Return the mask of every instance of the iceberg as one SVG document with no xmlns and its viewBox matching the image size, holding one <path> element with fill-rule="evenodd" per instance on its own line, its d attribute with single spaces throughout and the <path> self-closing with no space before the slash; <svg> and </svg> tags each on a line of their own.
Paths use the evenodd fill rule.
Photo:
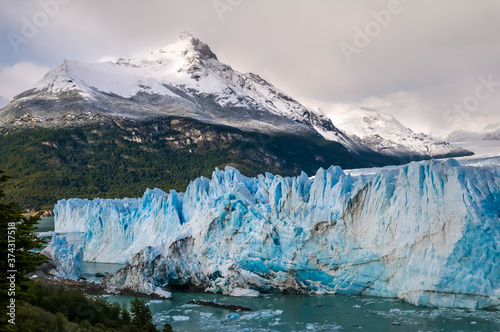
<svg viewBox="0 0 500 332">
<path fill-rule="evenodd" d="M 296 177 L 281 177 L 267 173 L 254 178 L 245 177 L 235 168 L 215 169 L 211 179 L 201 177 L 190 183 L 185 193 L 148 189 L 141 199 L 72 199 L 59 201 L 54 209 L 56 232 L 83 232 L 82 254 L 85 261 L 126 263 L 122 269 L 101 281 L 111 287 L 128 287 L 138 291 L 160 287 L 172 288 L 194 286 L 205 291 L 238 294 L 241 289 L 263 293 L 276 291 L 310 294 L 355 294 L 399 298 L 415 305 L 468 308 L 491 308 L 500 306 L 500 167 L 468 167 L 452 160 L 415 162 L 398 168 L 379 169 L 376 174 L 351 176 L 336 166 L 319 170 L 311 179 L 304 173 Z"/>
<path fill-rule="evenodd" d="M 158 295 L 159 297 L 164 299 L 168 299 L 172 298 L 172 294 L 170 292 L 160 289 L 162 288 L 157 288 L 154 290 L 154 294 Z M 157 303 L 161 303 L 161 301 L 159 302 L 155 302 Z"/>
<path fill-rule="evenodd" d="M 261 296 L 260 292 L 256 291 L 257 290 L 238 288 L 234 288 L 230 294 L 230 296 L 235 297 L 259 297 Z"/>
</svg>

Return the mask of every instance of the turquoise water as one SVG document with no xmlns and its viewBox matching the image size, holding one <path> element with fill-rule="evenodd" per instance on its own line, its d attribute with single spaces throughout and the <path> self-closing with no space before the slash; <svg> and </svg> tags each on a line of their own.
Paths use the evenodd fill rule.
<svg viewBox="0 0 500 332">
<path fill-rule="evenodd" d="M 54 217 L 42 217 L 36 229 L 36 232 L 54 232 Z M 83 233 L 57 233 L 60 235 L 65 237 L 69 244 L 80 245 L 83 240 L 83 236 L 82 238 Z M 48 235 L 43 235 L 50 243 L 51 237 L 52 239 L 52 234 Z"/>
<path fill-rule="evenodd" d="M 37 227 L 37 232 L 43 232 L 54 231 L 54 217 L 42 217 Z"/>
<path fill-rule="evenodd" d="M 500 311 L 479 311 L 455 309 L 423 308 L 413 306 L 398 300 L 370 297 L 339 295 L 300 296 L 294 295 L 272 295 L 259 298 L 236 298 L 213 294 L 200 294 L 173 292 L 173 300 L 146 300 L 153 314 L 154 321 L 159 328 L 166 322 L 172 325 L 175 331 L 356 331 L 360 330 L 377 332 L 394 331 L 500 331 Z M 235 312 L 224 309 L 188 304 L 190 300 L 202 300 L 215 301 L 222 304 L 233 304 L 251 308 L 252 312 L 237 312 L 240 317 L 227 318 L 227 315 Z M 133 298 L 122 296 L 108 296 L 107 300 L 120 303 L 129 302 Z"/>
</svg>

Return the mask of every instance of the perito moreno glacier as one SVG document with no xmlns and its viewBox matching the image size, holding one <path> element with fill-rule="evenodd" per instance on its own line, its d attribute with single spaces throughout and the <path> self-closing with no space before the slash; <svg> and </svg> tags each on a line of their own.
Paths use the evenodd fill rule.
<svg viewBox="0 0 500 332">
<path fill-rule="evenodd" d="M 159 189 L 147 190 L 141 199 L 72 199 L 59 201 L 55 207 L 55 233 L 82 232 L 83 240 L 81 247 L 72 247 L 59 240 L 52 242 L 47 250 L 62 257 L 99 262 L 124 262 L 125 267 L 103 281 L 109 287 L 129 287 L 140 292 L 151 292 L 170 287 L 194 286 L 209 292 L 257 295 L 264 292 L 289 292 L 322 294 L 345 293 L 400 298 L 415 305 L 472 308 L 500 307 L 500 167 L 466 167 L 452 160 L 415 162 L 399 168 L 381 169 L 377 174 L 353 176 L 336 167 L 321 169 L 311 179 L 304 173 L 291 179 L 267 174 L 248 179 L 232 167 L 214 171 L 211 179 L 198 178 L 189 185 L 185 193 L 166 193 Z M 61 250 L 62 246 L 79 253 L 69 254 Z M 64 266 L 79 266 L 74 261 Z"/>
</svg>

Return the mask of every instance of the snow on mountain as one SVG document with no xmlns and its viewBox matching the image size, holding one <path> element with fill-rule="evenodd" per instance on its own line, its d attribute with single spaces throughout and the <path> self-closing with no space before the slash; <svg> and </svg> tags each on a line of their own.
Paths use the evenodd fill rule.
<svg viewBox="0 0 500 332">
<path fill-rule="evenodd" d="M 456 130 L 452 132 L 448 135 L 446 139 L 452 142 L 463 142 L 486 141 L 496 141 L 500 140 L 500 122 L 494 122 L 489 124 L 478 130 L 473 131 L 465 130 Z"/>
<path fill-rule="evenodd" d="M 191 183 L 185 193 L 148 190 L 141 199 L 109 200 L 92 200 L 73 199 L 59 201 L 54 210 L 56 232 L 84 231 L 82 253 L 85 261 L 130 263 L 104 282 L 111 287 L 129 287 L 141 292 L 170 285 L 195 285 L 208 291 L 229 294 L 241 288 L 262 292 L 277 290 L 321 294 L 338 292 L 400 298 L 416 305 L 471 308 L 484 308 L 500 305 L 500 249 L 497 242 L 500 237 L 500 169 L 496 167 L 465 167 L 452 160 L 442 162 L 434 161 L 416 162 L 397 168 L 383 169 L 372 175 L 350 176 L 337 167 L 320 169 L 312 179 L 304 173 L 299 177 L 285 178 L 268 174 L 254 178 L 246 178 L 235 169 L 228 167 L 223 171 L 216 170 L 211 179 L 200 178 Z"/>
<path fill-rule="evenodd" d="M 46 76 L 34 85 L 37 92 L 47 90 L 53 93 L 72 91 L 78 91 L 86 97 L 91 98 L 93 94 L 101 92 L 113 94 L 126 98 L 130 98 L 141 92 L 155 94 L 177 96 L 162 84 L 183 85 L 204 93 L 217 92 L 224 89 L 217 78 L 205 71 L 204 79 L 200 82 L 201 71 L 206 67 L 215 70 L 225 66 L 218 62 L 215 56 L 205 44 L 201 45 L 196 39 L 187 33 L 182 33 L 180 41 L 156 51 L 145 57 L 130 59 L 119 58 L 116 63 L 108 62 L 89 63 L 65 60 L 62 64 L 48 72 Z"/>
<path fill-rule="evenodd" d="M 221 107 L 232 107 L 264 111 L 296 121 L 308 124 L 311 122 L 311 111 L 257 75 L 251 73 L 243 74 L 220 62 L 208 46 L 184 31 L 177 42 L 160 49 L 144 57 L 129 59 L 120 58 L 114 63 L 110 62 L 90 63 L 65 60 L 62 64 L 48 72 L 46 76 L 35 85 L 34 92 L 49 92 L 55 94 L 63 92 L 77 92 L 86 99 L 99 99 L 99 95 L 103 93 L 119 96 L 125 98 L 131 98 L 140 93 L 183 99 L 197 94 L 215 97 L 215 102 Z M 214 114 L 209 114 L 206 118 L 211 118 Z M 243 118 L 246 114 L 240 114 Z"/>
<path fill-rule="evenodd" d="M 467 154 L 466 150 L 452 145 L 444 141 L 436 140 L 422 133 L 415 133 L 410 129 L 404 126 L 393 117 L 387 114 L 364 108 L 353 108 L 346 105 L 335 105 L 332 110 L 328 111 L 327 115 L 332 121 L 335 126 L 339 128 L 350 137 L 373 150 L 384 154 L 393 155 L 401 155 L 414 153 L 420 155 L 426 155 L 436 158 L 451 154 L 457 156 Z"/>
<path fill-rule="evenodd" d="M 392 156 L 400 154 L 422 158 L 441 155 L 454 156 L 468 153 L 466 151 L 412 132 L 393 119 L 378 113 L 376 117 L 366 114 L 362 117 L 367 121 L 374 119 L 370 125 L 362 121 L 354 121 L 357 115 L 347 121 L 344 115 L 331 118 L 344 120 L 335 124 L 323 114 L 306 107 L 256 74 L 250 73 L 243 74 L 220 62 L 209 46 L 184 31 L 178 41 L 145 56 L 129 59 L 120 58 L 115 62 L 102 62 L 90 63 L 66 60 L 58 66 L 52 69 L 31 89 L 17 96 L 14 101 L 0 112 L 0 127 L 39 126 L 43 127 L 73 125 L 75 121 L 82 122 L 101 121 L 102 117 L 126 117 L 138 120 L 169 116 L 182 116 L 213 124 L 234 127 L 245 131 L 293 133 L 311 136 L 319 135 L 328 140 L 338 142 L 358 154 L 368 154 L 376 152 Z M 358 124 L 363 132 L 363 137 L 359 138 Z"/>
<path fill-rule="evenodd" d="M 161 82 L 143 75 L 138 71 L 132 71 L 110 62 L 100 63 L 88 63 L 77 61 L 64 60 L 63 63 L 49 71 L 42 80 L 36 83 L 35 88 L 36 91 L 48 91 L 54 93 L 76 91 L 86 98 L 92 98 L 93 94 L 99 92 L 114 94 L 126 98 L 130 98 L 140 92 L 147 90 L 152 93 L 175 96 L 172 92 L 161 85 Z"/>
</svg>

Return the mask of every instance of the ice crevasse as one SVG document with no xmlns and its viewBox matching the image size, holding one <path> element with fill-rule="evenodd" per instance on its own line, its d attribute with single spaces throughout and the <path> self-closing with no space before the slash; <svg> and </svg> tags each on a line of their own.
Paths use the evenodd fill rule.
<svg viewBox="0 0 500 332">
<path fill-rule="evenodd" d="M 221 292 L 225 294 L 243 290 L 263 292 L 290 292 L 324 294 L 339 293 L 397 297 L 416 305 L 470 308 L 498 307 L 500 303 L 500 169 L 496 167 L 465 167 L 452 159 L 444 162 L 434 161 L 414 162 L 397 169 L 383 169 L 373 176 L 352 176 L 333 166 L 326 170 L 320 169 L 312 179 L 304 173 L 297 177 L 285 178 L 267 173 L 256 178 L 247 178 L 231 167 L 214 171 L 211 179 L 199 178 L 192 182 L 184 193 L 147 190 L 141 199 L 72 199 L 59 201 L 54 208 L 56 232 L 82 232 L 84 237 L 81 249 L 84 261 L 127 263 L 125 267 L 103 281 L 111 287 L 129 287 L 138 291 L 148 292 L 160 287 L 193 285 L 209 292 Z"/>
</svg>

